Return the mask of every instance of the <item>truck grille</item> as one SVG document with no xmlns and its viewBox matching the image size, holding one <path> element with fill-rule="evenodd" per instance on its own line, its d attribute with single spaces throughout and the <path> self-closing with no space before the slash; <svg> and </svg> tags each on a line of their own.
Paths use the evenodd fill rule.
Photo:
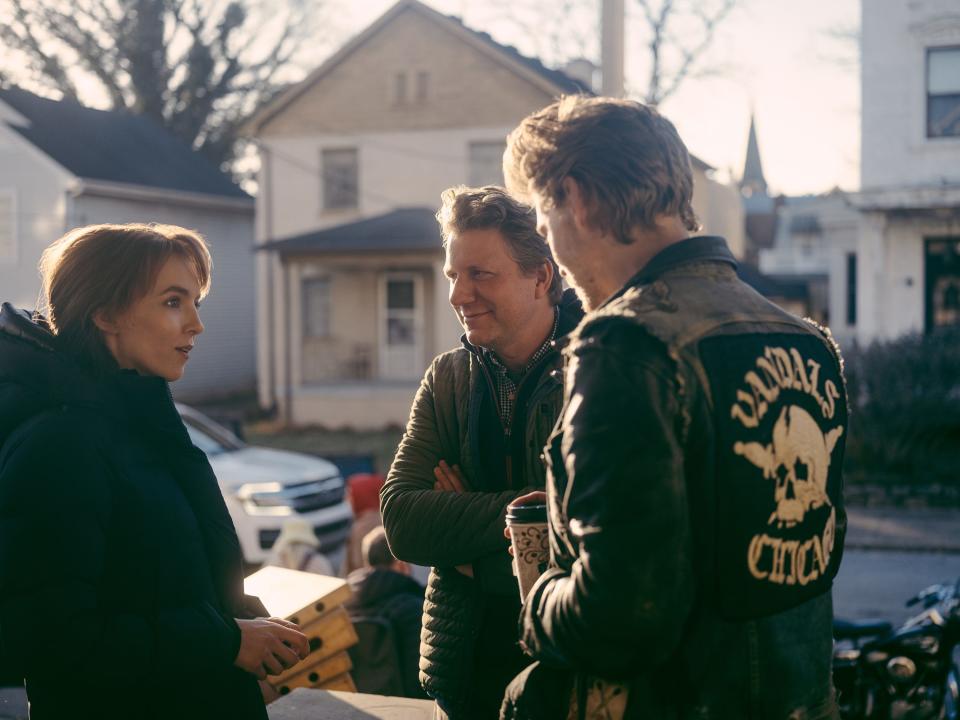
<svg viewBox="0 0 960 720">
<path fill-rule="evenodd" d="M 352 521 L 348 518 L 330 524 L 314 526 L 314 533 L 317 537 L 320 544 L 320 550 L 326 553 L 337 548 L 345 542 L 349 533 Z M 268 550 L 272 548 L 280 534 L 280 529 L 265 529 L 259 531 L 259 543 L 262 550 Z"/>
</svg>

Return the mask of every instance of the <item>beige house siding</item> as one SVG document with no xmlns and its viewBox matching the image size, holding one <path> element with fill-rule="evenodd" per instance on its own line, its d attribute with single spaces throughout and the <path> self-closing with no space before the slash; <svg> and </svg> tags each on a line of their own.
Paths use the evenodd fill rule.
<svg viewBox="0 0 960 720">
<path fill-rule="evenodd" d="M 494 54 L 482 51 L 464 37 L 450 32 L 436 20 L 410 8 L 405 8 L 390 22 L 333 67 L 287 107 L 260 129 L 260 136 L 265 138 L 286 135 L 440 129 L 494 125 L 513 125 L 528 113 L 549 103 L 554 98 L 543 87 L 518 75 L 516 69 Z M 407 75 L 407 101 L 399 104 L 395 97 L 396 75 L 402 72 Z M 416 100 L 417 75 L 420 71 L 427 73 L 427 94 L 424 103 Z"/>
</svg>

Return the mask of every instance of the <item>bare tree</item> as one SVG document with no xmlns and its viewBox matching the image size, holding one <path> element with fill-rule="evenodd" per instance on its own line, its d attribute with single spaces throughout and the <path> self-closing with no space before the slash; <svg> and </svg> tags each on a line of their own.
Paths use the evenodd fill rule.
<svg viewBox="0 0 960 720">
<path fill-rule="evenodd" d="M 687 79 L 714 72 L 716 68 L 705 68 L 705 58 L 715 38 L 716 30 L 737 6 L 740 0 L 636 0 L 630 6 L 625 28 L 627 46 L 640 44 L 645 50 L 645 84 L 633 84 L 628 93 L 643 99 L 648 104 L 658 105 L 675 93 Z M 491 6 L 497 8 L 499 17 L 509 21 L 528 38 L 534 50 L 544 59 L 557 65 L 579 56 L 599 62 L 599 43 L 595 40 L 599 35 L 600 0 L 566 0 L 548 5 L 534 0 L 491 0 Z"/>
<path fill-rule="evenodd" d="M 738 0 L 635 0 L 641 12 L 643 31 L 649 51 L 649 70 L 647 83 L 643 95 L 645 103 L 658 105 L 675 93 L 687 78 L 704 74 L 701 64 L 713 41 L 716 29 L 736 6 Z"/>
<path fill-rule="evenodd" d="M 488 0 L 485 15 L 495 21 L 512 27 L 522 40 L 529 44 L 528 52 L 550 65 L 559 66 L 574 58 L 584 58 L 596 63 L 599 58 L 599 0 L 556 0 L 550 4 L 535 0 Z"/>
<path fill-rule="evenodd" d="M 34 88 L 45 89 L 77 101 L 96 98 L 111 109 L 122 109 L 152 117 L 190 145 L 221 165 L 233 159 L 237 128 L 258 105 L 277 91 L 304 41 L 314 35 L 320 0 L 30 0 L 0 0 L 0 44 L 6 45 L 0 77 Z"/>
</svg>

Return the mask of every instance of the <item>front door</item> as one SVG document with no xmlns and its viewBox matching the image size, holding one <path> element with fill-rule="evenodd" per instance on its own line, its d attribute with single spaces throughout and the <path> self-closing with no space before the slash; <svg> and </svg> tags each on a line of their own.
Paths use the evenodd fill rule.
<svg viewBox="0 0 960 720">
<path fill-rule="evenodd" d="M 960 238 L 927 238 L 925 242 L 925 330 L 929 332 L 941 327 L 960 325 Z"/>
<path fill-rule="evenodd" d="M 416 379 L 422 376 L 424 369 L 423 352 L 423 280 L 419 274 L 392 272 L 380 276 L 380 320 L 379 324 L 380 374 L 381 379 L 401 380 Z"/>
</svg>

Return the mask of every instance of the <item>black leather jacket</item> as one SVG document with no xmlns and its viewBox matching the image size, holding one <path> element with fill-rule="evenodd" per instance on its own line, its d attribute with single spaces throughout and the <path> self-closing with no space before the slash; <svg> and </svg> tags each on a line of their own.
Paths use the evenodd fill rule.
<svg viewBox="0 0 960 720">
<path fill-rule="evenodd" d="M 565 408 L 547 449 L 552 564 L 532 592 L 522 615 L 522 641 L 544 667 L 573 669 L 578 689 L 599 677 L 628 687 L 627 718 L 831 718 L 831 583 L 839 565 L 845 524 L 840 475 L 848 414 L 840 358 L 827 333 L 769 303 L 737 278 L 733 259 L 721 238 L 698 236 L 661 252 L 619 294 L 585 318 L 566 346 Z M 537 716 L 512 707 L 507 702 L 507 717 Z"/>
</svg>

